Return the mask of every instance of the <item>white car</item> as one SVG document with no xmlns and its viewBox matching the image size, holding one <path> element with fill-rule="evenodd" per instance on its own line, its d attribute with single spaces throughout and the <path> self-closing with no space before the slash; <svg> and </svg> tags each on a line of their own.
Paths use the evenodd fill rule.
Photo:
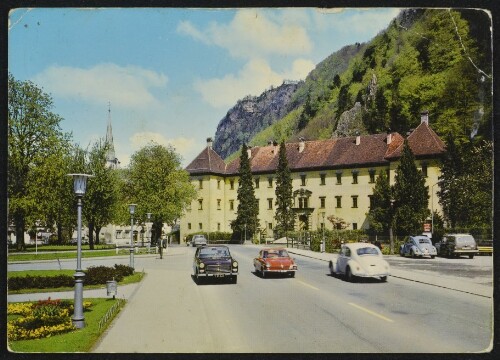
<svg viewBox="0 0 500 360">
<path fill-rule="evenodd" d="M 333 275 L 343 275 L 347 281 L 354 281 L 356 277 L 369 277 L 378 278 L 383 282 L 387 281 L 387 277 L 390 271 L 390 267 L 387 261 L 383 259 L 383 255 L 378 247 L 369 243 L 347 243 L 342 245 L 338 256 L 336 262 L 331 261 L 329 262 L 330 272 Z"/>
</svg>

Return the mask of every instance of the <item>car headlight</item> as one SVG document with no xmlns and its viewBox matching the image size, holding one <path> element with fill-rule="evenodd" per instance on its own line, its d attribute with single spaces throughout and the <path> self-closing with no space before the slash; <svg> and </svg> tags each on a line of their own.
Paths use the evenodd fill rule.
<svg viewBox="0 0 500 360">
<path fill-rule="evenodd" d="M 199 265 L 200 268 L 204 268 L 205 266 L 205 264 L 201 262 Z"/>
<path fill-rule="evenodd" d="M 297 269 L 297 266 L 295 264 L 291 264 L 289 267 L 289 269 Z"/>
<path fill-rule="evenodd" d="M 271 265 L 270 264 L 266 262 L 265 264 L 266 268 L 269 268 Z"/>
<path fill-rule="evenodd" d="M 233 261 L 232 265 L 234 268 L 238 267 L 238 265 L 237 261 Z"/>
</svg>

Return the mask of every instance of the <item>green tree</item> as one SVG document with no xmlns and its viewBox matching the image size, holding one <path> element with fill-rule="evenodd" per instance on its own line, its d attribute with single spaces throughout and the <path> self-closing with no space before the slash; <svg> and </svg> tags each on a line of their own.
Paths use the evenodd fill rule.
<svg viewBox="0 0 500 360">
<path fill-rule="evenodd" d="M 283 140 L 280 144 L 278 155 L 278 164 L 276 172 L 276 187 L 275 191 L 276 199 L 275 203 L 276 207 L 275 218 L 276 221 L 275 232 L 279 236 L 287 235 L 289 231 L 293 231 L 295 224 L 295 215 L 293 209 L 293 191 L 291 175 L 286 154 L 286 148 L 285 143 Z"/>
<path fill-rule="evenodd" d="M 422 231 L 424 221 L 430 214 L 428 207 L 429 197 L 428 186 L 425 186 L 425 179 L 421 171 L 416 168 L 414 156 L 406 140 L 405 140 L 400 161 L 395 174 L 395 182 L 393 187 L 394 201 L 394 227 L 398 235 L 408 235 L 418 233 Z"/>
<path fill-rule="evenodd" d="M 85 205 L 83 209 L 83 214 L 86 220 L 89 231 L 89 243 L 90 249 L 94 249 L 94 233 L 95 235 L 95 243 L 99 245 L 99 234 L 101 229 L 112 221 L 115 209 L 118 199 L 118 194 L 119 180 L 116 171 L 108 166 L 106 160 L 106 152 L 108 148 L 106 143 L 100 140 L 95 143 L 87 154 L 86 172 L 94 176 L 88 181 L 85 199 Z"/>
<path fill-rule="evenodd" d="M 151 143 L 133 154 L 128 169 L 125 173 L 124 195 L 121 199 L 120 209 L 117 213 L 121 223 L 129 224 L 130 216 L 126 204 L 133 203 L 137 204 L 134 219 L 140 222 L 145 222 L 147 212 L 152 213 L 153 231 L 154 236 L 151 240 L 156 241 L 161 235 L 161 230 L 164 223 L 171 225 L 180 217 L 185 209 L 196 196 L 196 190 L 190 182 L 188 173 L 181 168 L 180 157 L 171 146 L 166 147 L 155 143 Z"/>
<path fill-rule="evenodd" d="M 61 144 L 69 140 L 70 136 L 61 131 L 59 125 L 61 117 L 51 111 L 53 104 L 51 97 L 30 81 L 18 81 L 9 73 L 8 90 L 8 153 L 9 169 L 8 173 L 9 221 L 15 224 L 17 247 L 22 250 L 25 246 L 24 241 L 24 235 L 27 220 L 32 221 L 34 216 L 42 216 L 39 204 L 41 204 L 37 189 L 37 180 L 34 169 L 45 167 L 47 161 L 54 158 L 54 154 L 61 149 Z M 56 191 L 52 185 L 50 189 Z"/>
<path fill-rule="evenodd" d="M 391 207 L 392 191 L 387 174 L 385 170 L 381 170 L 374 186 L 370 209 L 367 215 L 370 223 L 370 228 L 377 234 L 387 233 L 392 223 L 392 212 Z"/>
<path fill-rule="evenodd" d="M 238 205 L 236 219 L 231 224 L 233 232 L 250 236 L 256 233 L 259 226 L 259 221 L 258 217 L 259 213 L 258 203 L 255 194 L 251 170 L 250 161 L 248 155 L 248 148 L 246 144 L 243 144 L 240 157 L 239 180 L 237 193 Z"/>
</svg>

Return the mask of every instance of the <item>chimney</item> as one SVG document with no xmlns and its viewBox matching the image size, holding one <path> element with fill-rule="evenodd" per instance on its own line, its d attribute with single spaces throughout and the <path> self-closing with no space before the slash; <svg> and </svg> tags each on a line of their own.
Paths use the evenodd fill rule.
<svg viewBox="0 0 500 360">
<path fill-rule="evenodd" d="M 247 151 L 247 155 L 248 159 L 250 159 L 252 154 L 251 147 L 248 147 Z"/>
<path fill-rule="evenodd" d="M 392 133 L 388 133 L 387 136 L 387 145 L 391 144 L 392 140 Z"/>
<path fill-rule="evenodd" d="M 302 153 L 305 148 L 305 142 L 304 138 L 300 137 L 299 140 L 299 145 L 298 149 L 299 153 Z"/>
<path fill-rule="evenodd" d="M 428 125 L 429 123 L 428 111 L 426 110 L 421 112 L 421 123 L 425 123 L 424 122 Z"/>
<path fill-rule="evenodd" d="M 208 138 L 207 139 L 207 147 L 210 149 L 212 149 L 213 141 L 211 137 L 210 137 Z"/>
<path fill-rule="evenodd" d="M 356 134 L 356 145 L 360 145 L 360 141 L 361 139 L 359 131 L 357 131 Z"/>
</svg>

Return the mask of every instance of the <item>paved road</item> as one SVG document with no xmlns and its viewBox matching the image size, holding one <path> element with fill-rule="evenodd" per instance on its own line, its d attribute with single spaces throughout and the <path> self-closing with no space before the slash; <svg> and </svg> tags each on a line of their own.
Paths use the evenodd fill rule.
<svg viewBox="0 0 500 360">
<path fill-rule="evenodd" d="M 177 248 L 162 261 L 144 258 L 148 275 L 131 297 L 128 304 L 96 347 L 93 352 L 116 352 L 217 353 L 276 352 L 312 353 L 373 352 L 377 353 L 400 352 L 480 352 L 488 349 L 492 335 L 492 298 L 475 292 L 488 287 L 469 280 L 471 291 L 456 290 L 437 285 L 431 286 L 419 281 L 391 276 L 386 284 L 369 280 L 352 284 L 329 275 L 325 260 L 306 257 L 307 252 L 295 255 L 300 269 L 296 278 L 261 278 L 254 274 L 251 260 L 258 251 L 255 246 L 233 246 L 232 251 L 240 263 L 240 273 L 237 285 L 212 283 L 198 286 L 190 276 L 193 248 Z M 413 272 L 402 270 L 400 275 Z M 423 279 L 429 275 L 422 272 Z"/>
</svg>

